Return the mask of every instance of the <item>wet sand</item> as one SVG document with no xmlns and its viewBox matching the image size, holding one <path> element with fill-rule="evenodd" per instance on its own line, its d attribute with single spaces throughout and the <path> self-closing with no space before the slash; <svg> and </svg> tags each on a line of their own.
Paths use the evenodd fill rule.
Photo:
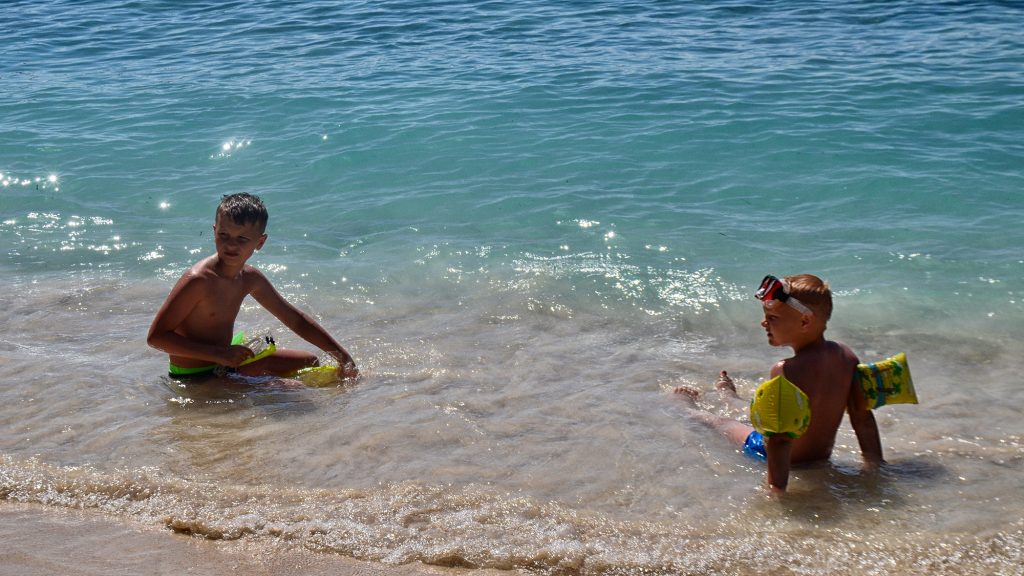
<svg viewBox="0 0 1024 576">
<path fill-rule="evenodd" d="M 205 575 L 243 574 L 247 576 L 455 576 L 471 572 L 465 569 L 433 567 L 420 564 L 389 566 L 332 555 L 296 550 L 272 550 L 242 541 L 218 542 L 184 536 L 162 528 L 120 521 L 95 512 L 48 508 L 34 505 L 0 502 L 0 576 L 70 576 Z M 473 575 L 494 576 L 500 572 L 492 570 L 473 570 Z"/>
</svg>

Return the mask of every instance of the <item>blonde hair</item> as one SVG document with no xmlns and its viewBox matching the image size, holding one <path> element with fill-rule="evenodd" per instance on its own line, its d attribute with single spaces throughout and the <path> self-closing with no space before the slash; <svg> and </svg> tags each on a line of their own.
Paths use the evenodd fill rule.
<svg viewBox="0 0 1024 576">
<path fill-rule="evenodd" d="M 810 308 L 817 314 L 826 321 L 830 319 L 833 308 L 832 294 L 828 283 L 813 275 L 807 274 L 802 274 L 784 277 L 789 286 L 788 293 Z"/>
</svg>

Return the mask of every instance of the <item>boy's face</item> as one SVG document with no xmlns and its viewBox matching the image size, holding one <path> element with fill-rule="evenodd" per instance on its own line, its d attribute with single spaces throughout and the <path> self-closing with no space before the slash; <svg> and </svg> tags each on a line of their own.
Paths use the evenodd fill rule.
<svg viewBox="0 0 1024 576">
<path fill-rule="evenodd" d="M 762 303 L 764 318 L 760 325 L 766 329 L 769 344 L 773 346 L 784 346 L 792 344 L 796 338 L 803 330 L 807 316 L 782 302 L 770 300 Z"/>
<path fill-rule="evenodd" d="M 251 257 L 253 253 L 261 248 L 266 240 L 266 236 L 260 229 L 259 225 L 255 223 L 238 224 L 229 217 L 221 215 L 217 217 L 214 227 L 214 236 L 217 253 L 219 258 L 226 263 L 243 264 Z"/>
</svg>

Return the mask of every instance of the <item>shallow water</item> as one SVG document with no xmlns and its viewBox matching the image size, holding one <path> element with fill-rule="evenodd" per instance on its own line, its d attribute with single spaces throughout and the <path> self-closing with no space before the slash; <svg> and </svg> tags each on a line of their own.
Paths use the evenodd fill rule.
<svg viewBox="0 0 1024 576">
<path fill-rule="evenodd" d="M 9 95 L 0 102 L 0 284 L 0 495 L 7 501 L 101 510 L 110 516 L 221 540 L 333 553 L 370 561 L 575 573 L 1020 573 L 1024 510 L 1020 504 L 1024 394 L 1021 384 L 1021 141 L 1019 8 L 1001 3 L 696 5 L 354 4 L 342 10 L 316 2 L 165 5 L 88 2 L 65 15 L 62 4 L 15 3 L 14 20 L 0 25 L 14 48 L 2 59 Z M 766 344 L 751 291 L 762 276 L 809 271 L 833 282 L 837 306 L 829 332 L 870 361 L 906 350 L 922 404 L 877 411 L 888 466 L 878 474 L 860 473 L 855 437 L 844 425 L 832 463 L 798 470 L 783 501 L 765 497 L 762 467 L 688 419 L 670 389 L 684 383 L 708 390 L 719 370 L 728 369 L 747 396 L 783 353 Z M 211 251 L 212 211 L 221 193 L 260 192 L 272 212 L 267 246 L 253 260 L 291 300 L 313 313 L 356 356 L 365 377 L 347 386 L 307 390 L 268 380 L 179 388 L 165 379 L 166 359 L 143 343 L 152 315 L 184 267 Z M 283 346 L 306 346 L 250 302 L 237 325 L 254 333 L 269 329 Z M 726 413 L 711 391 L 701 405 Z"/>
</svg>

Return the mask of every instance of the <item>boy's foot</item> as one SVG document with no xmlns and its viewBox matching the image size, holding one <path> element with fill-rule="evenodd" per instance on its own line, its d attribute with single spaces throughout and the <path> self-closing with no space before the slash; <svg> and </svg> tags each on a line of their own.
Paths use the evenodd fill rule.
<svg viewBox="0 0 1024 576">
<path fill-rule="evenodd" d="M 736 388 L 732 380 L 724 370 L 720 373 L 720 377 L 715 386 L 721 395 L 730 398 L 738 398 Z"/>
</svg>

